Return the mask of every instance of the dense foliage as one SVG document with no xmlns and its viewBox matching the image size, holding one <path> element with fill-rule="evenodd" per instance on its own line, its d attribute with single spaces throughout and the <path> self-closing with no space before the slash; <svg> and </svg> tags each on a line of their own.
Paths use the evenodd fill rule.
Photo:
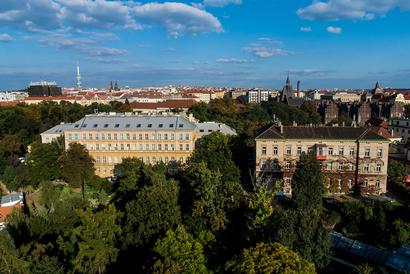
<svg viewBox="0 0 410 274">
<path fill-rule="evenodd" d="M 88 107 L 64 103 L 57 105 L 48 103 L 35 106 L 18 106 L 14 108 L 0 108 L 0 172 L 2 181 L 12 190 L 25 190 L 29 208 L 15 211 L 7 220 L 7 231 L 0 232 L 0 273 L 117 273 L 121 272 L 144 273 L 313 273 L 317 270 L 326 273 L 330 252 L 329 232 L 333 225 L 347 236 L 388 248 L 394 248 L 409 242 L 409 206 L 375 202 L 357 201 L 343 204 L 338 208 L 324 209 L 322 203 L 323 185 L 320 165 L 312 155 L 303 155 L 298 163 L 293 182 L 293 197 L 278 199 L 271 185 L 257 184 L 249 179 L 250 169 L 253 165 L 253 141 L 255 130 L 270 123 L 275 115 L 285 123 L 315 123 L 321 120 L 311 103 L 298 108 L 271 101 L 260 105 L 244 105 L 230 99 L 213 100 L 209 105 L 198 104 L 190 110 L 200 120 L 214 120 L 226 123 L 236 129 L 239 135 L 233 138 L 216 132 L 201 139 L 188 163 L 184 166 L 177 163 L 147 165 L 135 158 L 125 159 L 115 167 L 115 182 L 93 176 L 92 160 L 83 146 L 75 144 L 65 150 L 61 139 L 47 145 L 39 143 L 38 133 L 61 122 L 72 122 L 97 109 L 101 111 L 125 111 L 129 106 L 117 103 L 109 106 L 96 105 Z M 403 182 L 403 166 L 393 164 L 389 169 L 389 180 L 398 184 Z M 339 212 L 338 218 L 334 218 L 333 212 Z M 369 234 L 368 227 L 374 228 Z M 30 144 L 30 153 L 26 156 Z"/>
</svg>

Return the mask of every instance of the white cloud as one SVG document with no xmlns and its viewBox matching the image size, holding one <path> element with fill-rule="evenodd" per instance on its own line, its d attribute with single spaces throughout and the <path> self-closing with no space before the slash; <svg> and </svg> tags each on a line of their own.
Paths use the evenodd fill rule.
<svg viewBox="0 0 410 274">
<path fill-rule="evenodd" d="M 318 78 L 325 77 L 334 72 L 335 71 L 330 70 L 312 69 L 292 69 L 288 71 L 285 72 L 296 76 L 301 77 Z"/>
<path fill-rule="evenodd" d="M 342 32 L 342 28 L 338 27 L 330 26 L 326 28 L 327 32 L 335 34 L 341 34 Z"/>
<path fill-rule="evenodd" d="M 261 46 L 250 46 L 252 47 L 247 47 L 243 48 L 243 50 L 256 56 L 262 58 L 269 58 L 275 56 L 286 56 L 293 55 L 294 53 L 283 49 L 277 48 L 272 48 Z"/>
<path fill-rule="evenodd" d="M 240 5 L 242 2 L 242 0 L 204 0 L 203 3 L 204 6 L 221 7 L 231 4 L 233 4 Z"/>
<path fill-rule="evenodd" d="M 170 36 L 175 38 L 185 34 L 193 35 L 208 32 L 219 32 L 223 31 L 220 21 L 213 15 L 203 10 L 183 3 L 171 2 L 167 2 L 163 3 L 150 3 L 134 7 L 137 17 L 162 25 L 167 31 Z"/>
<path fill-rule="evenodd" d="M 47 29 L 57 29 L 61 27 L 61 6 L 53 0 L 14 0 L 10 1 L 0 1 L 0 25 L 5 25 L 8 27 L 15 27 L 31 31 Z"/>
<path fill-rule="evenodd" d="M 311 32 L 312 30 L 312 28 L 310 27 L 301 27 L 300 30 L 302 32 Z"/>
<path fill-rule="evenodd" d="M 5 34 L 0 34 L 0 42 L 10 42 L 14 40 L 9 34 L 7 34 L 3 33 Z"/>
<path fill-rule="evenodd" d="M 298 16 L 303 19 L 310 20 L 336 21 L 339 20 L 371 20 L 378 16 L 386 15 L 387 13 L 395 8 L 399 8 L 403 10 L 410 10 L 410 1 L 406 0 L 332 0 L 322 1 L 314 0 L 311 5 L 297 10 Z"/>
<path fill-rule="evenodd" d="M 138 30 L 143 28 L 142 26 L 136 22 L 132 15 L 132 6 L 120 1 L 114 1 L 98 0 L 94 1 L 82 0 L 56 0 L 63 5 L 62 14 L 62 18 L 70 27 L 81 29 L 87 28 L 100 29 L 107 29 L 122 28 Z"/>
<path fill-rule="evenodd" d="M 218 63 L 235 64 L 242 64 L 251 63 L 255 61 L 253 60 L 243 59 L 235 58 L 220 58 L 215 61 Z"/>
<path fill-rule="evenodd" d="M 85 37 L 73 37 L 72 35 L 60 33 L 61 34 L 51 34 L 45 35 L 39 38 L 40 44 L 44 46 L 51 46 L 55 47 L 59 49 L 63 49 L 72 50 L 89 56 L 102 58 L 107 57 L 118 56 L 126 54 L 127 52 L 126 50 L 108 47 L 101 46 L 97 45 L 97 41 L 98 43 L 100 38 L 91 36 Z"/>
</svg>

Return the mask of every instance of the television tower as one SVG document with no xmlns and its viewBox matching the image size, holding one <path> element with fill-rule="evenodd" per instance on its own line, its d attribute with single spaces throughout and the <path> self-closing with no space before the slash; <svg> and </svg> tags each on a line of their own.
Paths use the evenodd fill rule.
<svg viewBox="0 0 410 274">
<path fill-rule="evenodd" d="M 76 75 L 77 83 L 77 88 L 80 89 L 81 89 L 81 83 L 82 85 L 81 81 L 80 68 L 78 62 L 77 63 L 77 77 Z"/>
</svg>

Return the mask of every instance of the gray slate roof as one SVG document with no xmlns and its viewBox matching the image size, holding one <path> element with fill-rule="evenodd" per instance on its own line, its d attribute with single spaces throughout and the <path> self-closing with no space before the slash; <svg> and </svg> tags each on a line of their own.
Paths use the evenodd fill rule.
<svg viewBox="0 0 410 274">
<path fill-rule="evenodd" d="M 208 133 L 213 132 L 217 132 L 219 131 L 224 134 L 231 135 L 237 135 L 236 131 L 230 127 L 222 123 L 210 122 L 206 122 L 202 123 L 196 123 L 198 131 Z"/>
<path fill-rule="evenodd" d="M 389 141 L 381 136 L 380 136 L 369 129 L 360 127 L 356 128 L 352 127 L 320 127 L 298 126 L 283 126 L 283 133 L 280 132 L 280 127 L 273 125 L 264 131 L 255 138 L 258 139 L 311 139 L 354 140 L 360 139 L 362 140 L 366 140 Z"/>
<path fill-rule="evenodd" d="M 97 114 L 93 115 L 88 115 L 71 125 L 71 130 L 83 130 L 87 131 L 110 130 L 161 130 L 191 130 L 195 129 L 196 125 L 185 117 L 176 115 L 174 116 L 158 116 L 144 115 L 146 116 L 117 114 L 113 115 L 105 114 Z"/>
<path fill-rule="evenodd" d="M 63 123 L 65 124 L 60 124 L 52 128 L 51 128 L 41 134 L 63 134 L 65 130 L 71 129 L 73 125 L 74 124 L 68 123 Z"/>
<path fill-rule="evenodd" d="M 1 205 L 8 203 L 14 202 L 17 201 L 22 200 L 23 194 L 21 193 L 13 193 L 11 194 L 2 196 L 1 199 Z"/>
</svg>

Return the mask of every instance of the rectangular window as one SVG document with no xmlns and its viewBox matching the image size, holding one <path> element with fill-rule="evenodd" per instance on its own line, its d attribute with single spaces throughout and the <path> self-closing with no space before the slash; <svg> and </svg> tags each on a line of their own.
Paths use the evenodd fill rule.
<svg viewBox="0 0 410 274">
<path fill-rule="evenodd" d="M 139 140 L 142 140 L 143 138 L 143 134 L 140 133 L 139 136 Z"/>
<path fill-rule="evenodd" d="M 103 132 L 101 135 L 101 140 L 105 140 L 105 134 Z"/>
<path fill-rule="evenodd" d="M 180 144 L 179 146 L 179 150 L 182 151 L 183 149 L 183 144 Z"/>
<path fill-rule="evenodd" d="M 149 134 L 145 134 L 145 140 L 148 140 L 149 138 Z"/>
<path fill-rule="evenodd" d="M 158 133 L 158 140 L 162 140 L 162 134 L 160 133 Z"/>
<path fill-rule="evenodd" d="M 107 139 L 110 140 L 111 140 L 111 133 L 108 133 L 107 135 Z"/>
<path fill-rule="evenodd" d="M 156 135 L 155 134 L 151 134 L 151 140 L 155 140 L 156 139 Z"/>
<path fill-rule="evenodd" d="M 291 163 L 290 162 L 286 162 L 285 167 L 286 169 L 290 169 L 291 167 Z"/>
<path fill-rule="evenodd" d="M 365 148 L 365 157 L 370 157 L 370 148 Z"/>
<path fill-rule="evenodd" d="M 158 150 L 160 150 L 161 152 L 162 148 L 162 144 L 158 144 Z"/>
<path fill-rule="evenodd" d="M 117 133 L 114 133 L 113 138 L 114 136 L 114 140 L 117 140 Z"/>
<path fill-rule="evenodd" d="M 95 147 L 96 150 L 99 150 L 99 144 L 96 144 Z"/>
<path fill-rule="evenodd" d="M 302 147 L 298 146 L 297 149 L 297 154 L 299 157 L 302 153 Z"/>
<path fill-rule="evenodd" d="M 148 151 L 149 149 L 149 144 L 146 144 L 145 149 L 146 150 Z"/>
<path fill-rule="evenodd" d="M 168 151 L 168 144 L 165 144 L 164 147 L 165 147 L 165 151 Z"/>
<path fill-rule="evenodd" d="M 71 140 L 72 140 L 72 134 L 70 132 L 68 135 L 68 139 Z"/>
<path fill-rule="evenodd" d="M 344 154 L 344 147 L 339 147 L 339 156 L 343 156 Z"/>
<path fill-rule="evenodd" d="M 126 135 L 126 139 L 129 140 L 130 140 L 130 134 L 128 132 Z"/>
<path fill-rule="evenodd" d="M 349 170 L 352 171 L 354 170 L 354 165 L 351 163 L 349 163 L 348 166 Z"/>
<path fill-rule="evenodd" d="M 137 138 L 137 136 L 134 132 L 133 136 L 133 140 L 136 140 Z"/>
<path fill-rule="evenodd" d="M 120 133 L 120 140 L 123 140 L 124 138 L 124 134 L 122 133 Z"/>
<path fill-rule="evenodd" d="M 376 172 L 380 173 L 381 172 L 382 166 L 381 164 L 377 164 L 376 167 Z"/>
<path fill-rule="evenodd" d="M 338 165 L 338 170 L 341 171 L 343 170 L 343 165 L 344 164 L 340 163 Z"/>
<path fill-rule="evenodd" d="M 173 133 L 171 133 L 171 140 L 174 140 L 175 138 L 175 134 Z"/>
<path fill-rule="evenodd" d="M 139 150 L 142 151 L 143 149 L 143 144 L 139 144 Z"/>
<path fill-rule="evenodd" d="M 351 156 L 355 156 L 355 148 L 351 147 L 349 151 L 349 155 Z"/>
<path fill-rule="evenodd" d="M 93 136 L 90 132 L 89 134 L 89 140 L 92 140 L 93 138 Z"/>
<path fill-rule="evenodd" d="M 262 148 L 262 155 L 266 155 L 267 153 L 267 148 L 268 147 L 264 146 Z"/>
<path fill-rule="evenodd" d="M 330 162 L 328 163 L 327 164 L 327 168 L 326 169 L 330 171 L 331 169 L 332 171 L 332 163 Z"/>
<path fill-rule="evenodd" d="M 369 170 L 369 164 L 364 164 L 364 172 L 367 172 L 368 174 Z"/>
<path fill-rule="evenodd" d="M 334 155 L 333 154 L 333 147 L 329 147 L 328 150 L 329 157 L 330 156 Z"/>
<path fill-rule="evenodd" d="M 383 149 L 382 148 L 378 148 L 377 153 L 377 157 L 382 157 L 383 155 Z"/>
<path fill-rule="evenodd" d="M 120 147 L 121 150 L 124 150 L 124 144 L 121 144 Z"/>
<path fill-rule="evenodd" d="M 164 136 L 164 140 L 168 140 L 168 134 L 165 133 Z"/>
<path fill-rule="evenodd" d="M 183 134 L 181 132 L 179 135 L 179 140 L 183 140 Z"/>
<path fill-rule="evenodd" d="M 154 144 L 152 144 L 152 150 L 156 151 L 154 150 L 156 150 L 156 145 Z"/>
<path fill-rule="evenodd" d="M 286 155 L 290 156 L 292 153 L 292 151 L 291 146 L 287 146 L 286 149 Z"/>
<path fill-rule="evenodd" d="M 380 189 L 381 183 L 380 185 L 380 180 L 376 180 L 376 188 Z"/>
<path fill-rule="evenodd" d="M 98 140 L 99 138 L 99 134 L 97 132 L 95 135 L 95 140 Z"/>
<path fill-rule="evenodd" d="M 82 134 L 82 139 L 85 140 L 86 140 L 86 134 Z"/>
<path fill-rule="evenodd" d="M 74 139 L 77 140 L 78 140 L 78 133 L 75 133 L 74 135 Z"/>
<path fill-rule="evenodd" d="M 186 151 L 189 151 L 190 149 L 190 145 L 188 144 L 186 144 Z"/>
<path fill-rule="evenodd" d="M 171 150 L 174 151 L 175 151 L 175 145 L 173 144 L 171 144 Z"/>
<path fill-rule="evenodd" d="M 279 147 L 275 146 L 273 148 L 273 155 L 277 156 L 278 154 L 278 148 Z"/>
<path fill-rule="evenodd" d="M 187 140 L 191 139 L 190 138 L 189 133 L 186 133 L 185 138 Z"/>
</svg>

